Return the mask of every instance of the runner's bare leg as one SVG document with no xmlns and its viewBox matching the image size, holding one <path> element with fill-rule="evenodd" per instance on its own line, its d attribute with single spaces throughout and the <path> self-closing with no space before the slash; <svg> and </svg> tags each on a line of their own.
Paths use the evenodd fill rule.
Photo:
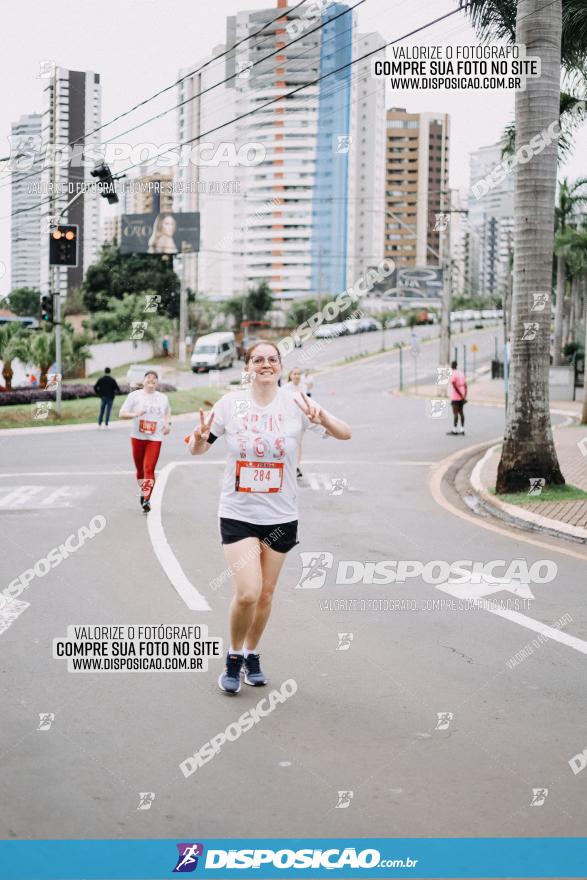
<svg viewBox="0 0 587 880">
<path fill-rule="evenodd" d="M 275 591 L 280 573 L 287 555 L 273 550 L 265 544 L 261 544 L 261 554 L 262 588 L 256 604 L 254 617 L 245 637 L 245 647 L 250 651 L 255 651 L 269 618 L 271 611 L 273 595 Z"/>
<path fill-rule="evenodd" d="M 233 577 L 235 585 L 235 593 L 230 605 L 230 627 L 231 647 L 235 650 L 242 650 L 246 633 L 249 629 L 255 616 L 256 604 L 261 592 L 263 575 L 261 568 L 259 548 L 260 542 L 257 538 L 249 537 L 231 544 L 222 545 L 226 561 L 233 571 Z"/>
</svg>

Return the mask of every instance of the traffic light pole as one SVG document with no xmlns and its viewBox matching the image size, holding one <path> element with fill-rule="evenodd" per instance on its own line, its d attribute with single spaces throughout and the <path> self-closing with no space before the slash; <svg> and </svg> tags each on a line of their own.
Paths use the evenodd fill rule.
<svg viewBox="0 0 587 880">
<path fill-rule="evenodd" d="M 61 334 L 61 307 L 60 292 L 57 287 L 56 280 L 57 267 L 51 266 L 51 291 L 53 304 L 53 308 L 55 340 L 55 360 L 57 377 L 56 388 L 56 414 L 61 417 L 62 388 L 61 387 L 62 365 Z"/>
</svg>

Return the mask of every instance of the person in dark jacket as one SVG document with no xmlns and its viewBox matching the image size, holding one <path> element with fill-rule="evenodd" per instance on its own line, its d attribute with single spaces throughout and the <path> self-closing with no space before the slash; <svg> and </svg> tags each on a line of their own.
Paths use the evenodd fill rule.
<svg viewBox="0 0 587 880">
<path fill-rule="evenodd" d="M 94 390 L 97 396 L 101 397 L 101 403 L 98 421 L 98 427 L 101 427 L 103 418 L 105 422 L 105 427 L 109 427 L 109 419 L 115 395 L 122 393 L 115 379 L 110 375 L 111 371 L 110 367 L 105 367 L 105 375 L 100 378 L 94 385 Z"/>
</svg>

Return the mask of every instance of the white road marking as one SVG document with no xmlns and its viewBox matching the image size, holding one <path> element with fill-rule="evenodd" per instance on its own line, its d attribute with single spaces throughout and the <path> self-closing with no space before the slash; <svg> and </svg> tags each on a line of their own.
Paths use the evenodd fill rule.
<svg viewBox="0 0 587 880">
<path fill-rule="evenodd" d="M 30 603 L 15 599 L 8 598 L 0 594 L 0 635 L 2 635 L 29 606 L 30 608 Z"/>
<path fill-rule="evenodd" d="M 162 499 L 169 476 L 175 467 L 179 465 L 196 464 L 191 462 L 170 462 L 161 469 L 151 499 L 151 511 L 148 515 L 147 524 L 149 536 L 156 556 L 167 577 L 178 594 L 190 610 L 199 611 L 208 611 L 212 609 L 204 597 L 189 580 L 181 567 L 166 538 L 161 517 Z"/>
<path fill-rule="evenodd" d="M 40 472 L 30 472 L 0 473 L 0 478 L 53 477 L 75 477 L 96 476 L 100 477 L 111 476 L 135 476 L 135 470 L 101 470 L 99 471 L 72 471 L 60 472 L 56 471 Z M 407 466 L 432 466 L 438 464 L 438 461 L 424 460 L 371 460 L 348 459 L 344 460 L 304 459 L 304 464 L 319 465 L 344 465 L 348 466 L 353 464 L 362 465 L 386 465 L 402 467 Z M 207 466 L 224 465 L 225 459 L 220 460 L 210 460 L 190 462 L 176 462 L 187 465 Z"/>
<path fill-rule="evenodd" d="M 71 507 L 74 500 L 91 494 L 92 490 L 91 486 L 70 486 L 64 485 L 55 487 L 39 485 L 23 485 L 14 487 L 7 487 L 0 496 L 0 510 L 32 510 Z"/>
<path fill-rule="evenodd" d="M 542 548 L 546 548 L 552 552 L 569 556 L 585 561 L 585 555 L 563 546 L 555 547 L 550 543 L 526 536 L 523 532 L 516 533 L 462 511 L 449 502 L 444 496 L 441 489 L 442 479 L 452 464 L 463 456 L 463 450 L 454 453 L 441 461 L 430 477 L 430 488 L 431 494 L 436 503 L 454 515 L 470 522 L 477 526 L 497 533 L 509 539 L 516 544 L 520 541 Z M 508 620 L 528 629 L 541 633 L 551 639 L 574 649 L 587 655 L 587 642 L 556 629 L 518 612 L 495 608 L 489 608 L 484 605 L 482 609 Z M 466 451 L 472 454 L 486 446 L 485 442 L 469 447 Z M 483 600 L 478 600 L 480 605 Z"/>
<path fill-rule="evenodd" d="M 435 585 L 438 589 L 460 599 L 479 599 L 500 591 L 507 591 L 522 598 L 531 599 L 536 599 L 528 584 L 516 579 L 509 579 L 496 577 L 489 580 L 482 578 L 481 583 L 475 583 L 471 580 L 460 580 L 456 583 L 449 581 L 443 584 Z"/>
</svg>

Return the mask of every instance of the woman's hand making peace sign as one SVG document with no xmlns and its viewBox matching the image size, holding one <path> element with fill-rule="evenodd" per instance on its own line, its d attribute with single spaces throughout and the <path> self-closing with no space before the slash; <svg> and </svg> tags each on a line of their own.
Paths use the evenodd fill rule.
<svg viewBox="0 0 587 880">
<path fill-rule="evenodd" d="M 294 401 L 298 407 L 307 417 L 313 424 L 323 425 L 322 416 L 323 410 L 302 392 L 300 394 L 303 399 L 303 405 L 299 402 L 297 394 L 294 398 Z"/>
<path fill-rule="evenodd" d="M 206 419 L 204 411 L 200 409 L 199 411 L 200 419 L 200 425 L 193 430 L 192 437 L 196 443 L 201 443 L 207 441 L 211 432 L 211 427 L 214 420 L 214 412 L 210 412 L 210 418 Z"/>
</svg>

